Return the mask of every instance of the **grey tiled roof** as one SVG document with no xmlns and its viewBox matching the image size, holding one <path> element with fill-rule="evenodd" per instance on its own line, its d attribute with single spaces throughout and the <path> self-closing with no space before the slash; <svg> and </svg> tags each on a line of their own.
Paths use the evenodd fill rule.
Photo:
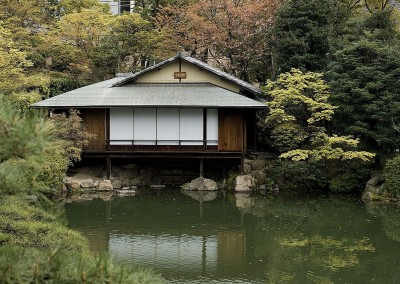
<svg viewBox="0 0 400 284">
<path fill-rule="evenodd" d="M 150 71 L 155 70 L 163 66 L 176 60 L 177 59 L 181 59 L 188 62 L 198 66 L 201 68 L 217 75 L 240 86 L 240 87 L 249 91 L 253 93 L 261 94 L 261 90 L 256 87 L 255 86 L 236 77 L 221 70 L 211 66 L 201 61 L 189 56 L 185 55 L 182 53 L 178 53 L 178 55 L 153 66 L 147 68 L 141 71 L 131 75 L 125 78 L 122 81 L 114 83 L 114 86 L 118 86 L 129 82 L 134 81 L 135 78 L 140 76 Z"/>
<path fill-rule="evenodd" d="M 183 107 L 248 108 L 263 108 L 267 105 L 220 87 L 207 83 L 140 83 L 116 86 L 127 78 L 118 77 L 113 79 L 108 80 L 70 91 L 34 104 L 31 106 L 38 108 L 81 108 L 98 107 L 98 108 L 111 107 Z"/>
</svg>

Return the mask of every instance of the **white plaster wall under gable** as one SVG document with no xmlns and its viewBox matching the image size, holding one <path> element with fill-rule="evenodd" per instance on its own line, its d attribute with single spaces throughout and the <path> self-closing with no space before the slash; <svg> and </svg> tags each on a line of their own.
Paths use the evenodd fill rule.
<svg viewBox="0 0 400 284">
<path fill-rule="evenodd" d="M 186 83 L 210 83 L 232 91 L 237 93 L 241 90 L 239 86 L 226 80 L 222 79 L 218 76 L 210 72 L 188 62 L 182 61 L 181 72 L 186 72 L 187 78 L 180 81 Z M 179 60 L 178 60 L 165 65 L 158 69 L 149 72 L 137 77 L 136 82 L 139 83 L 178 83 L 180 79 L 174 79 L 174 72 L 179 72 Z"/>
</svg>

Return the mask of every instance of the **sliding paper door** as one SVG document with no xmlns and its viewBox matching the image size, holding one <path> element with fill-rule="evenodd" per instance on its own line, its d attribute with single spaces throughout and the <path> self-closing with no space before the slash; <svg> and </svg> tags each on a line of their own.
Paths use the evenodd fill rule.
<svg viewBox="0 0 400 284">
<path fill-rule="evenodd" d="M 134 138 L 133 127 L 133 108 L 110 108 L 110 145 L 131 145 Z"/>
<path fill-rule="evenodd" d="M 179 108 L 158 108 L 157 111 L 157 137 L 158 145 L 179 145 L 179 139 L 180 141 L 179 132 Z"/>
<path fill-rule="evenodd" d="M 181 145 L 203 145 L 203 109 L 180 109 L 180 140 L 182 140 Z"/>
<path fill-rule="evenodd" d="M 134 145 L 155 145 L 157 138 L 156 133 L 157 135 L 156 128 L 157 123 L 156 116 L 156 108 L 134 108 L 134 120 L 133 127 Z"/>
<path fill-rule="evenodd" d="M 207 145 L 218 145 L 218 109 L 207 109 Z"/>
</svg>

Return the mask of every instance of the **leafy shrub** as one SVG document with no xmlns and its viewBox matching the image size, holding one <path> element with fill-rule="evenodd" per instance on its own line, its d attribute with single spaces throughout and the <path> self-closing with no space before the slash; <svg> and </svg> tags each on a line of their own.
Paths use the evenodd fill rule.
<svg viewBox="0 0 400 284">
<path fill-rule="evenodd" d="M 334 172 L 333 171 L 333 175 L 329 179 L 329 187 L 330 191 L 335 192 L 349 192 L 360 191 L 365 188 L 365 183 L 368 179 L 370 170 L 367 166 L 360 163 L 358 166 L 350 165 L 353 163 L 344 163 L 348 165 L 342 168 L 338 166 L 332 168 Z"/>
<path fill-rule="evenodd" d="M 369 174 L 368 164 L 358 163 L 355 161 L 334 161 L 318 160 L 301 161 L 279 160 L 277 161 L 271 161 L 267 162 L 267 175 L 270 184 L 277 184 L 281 189 L 288 190 L 310 189 L 315 190 L 323 188 L 327 189 L 332 192 L 352 192 L 361 190 L 364 186 Z"/>
<path fill-rule="evenodd" d="M 400 156 L 398 156 L 388 161 L 385 166 L 383 172 L 385 180 L 384 187 L 385 192 L 389 195 L 396 196 L 400 196 Z"/>
<path fill-rule="evenodd" d="M 227 191 L 233 191 L 235 189 L 236 183 L 236 177 L 240 175 L 240 174 L 241 173 L 236 170 L 229 170 L 227 176 L 225 183 Z"/>
<path fill-rule="evenodd" d="M 79 115 L 78 111 L 71 109 L 68 114 L 62 113 L 52 115 L 51 120 L 54 124 L 57 130 L 56 132 L 56 136 L 59 140 L 63 141 L 62 147 L 64 154 L 68 159 L 71 166 L 75 162 L 80 161 L 81 157 L 81 153 L 84 146 L 88 145 L 89 141 L 94 135 L 88 133 L 86 127 L 83 123 L 82 119 Z"/>
</svg>

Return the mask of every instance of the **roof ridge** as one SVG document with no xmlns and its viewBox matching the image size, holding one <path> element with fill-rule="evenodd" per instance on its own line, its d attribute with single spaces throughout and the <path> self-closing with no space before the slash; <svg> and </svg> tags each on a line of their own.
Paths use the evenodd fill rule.
<svg viewBox="0 0 400 284">
<path fill-rule="evenodd" d="M 133 79 L 142 75 L 174 61 L 178 59 L 181 59 L 198 66 L 216 75 L 224 78 L 254 93 L 260 94 L 261 90 L 252 84 L 245 81 L 237 77 L 222 70 L 212 66 L 204 62 L 193 57 L 189 56 L 189 54 L 184 52 L 180 52 L 174 57 L 172 57 L 157 64 L 149 67 L 131 75 L 131 76 L 126 77 L 119 81 L 113 84 L 111 87 L 115 87 L 120 86 L 132 81 Z"/>
</svg>

